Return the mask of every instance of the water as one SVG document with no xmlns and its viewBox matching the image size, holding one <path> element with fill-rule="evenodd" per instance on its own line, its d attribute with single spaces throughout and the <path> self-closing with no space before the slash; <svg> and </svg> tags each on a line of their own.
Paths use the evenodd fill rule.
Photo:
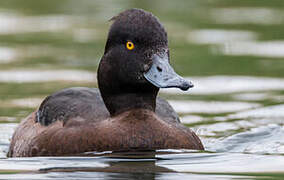
<svg viewBox="0 0 284 180">
<path fill-rule="evenodd" d="M 151 152 L 142 152 L 133 154 L 121 153 L 107 153 L 100 155 L 89 157 L 51 157 L 29 158 L 11 158 L 7 160 L 0 160 L 0 164 L 2 168 L 7 174 L 0 175 L 1 178 L 11 178 L 19 179 L 24 178 L 35 179 L 42 178 L 46 179 L 57 178 L 69 178 L 73 179 L 82 178 L 92 178 L 121 179 L 125 178 L 130 179 L 135 179 L 139 178 L 144 179 L 161 179 L 168 178 L 173 179 L 182 177 L 183 178 L 215 178 L 227 179 L 228 178 L 241 178 L 261 176 L 264 178 L 269 171 L 271 177 L 281 174 L 284 156 L 276 156 L 272 157 L 263 155 L 258 155 L 235 153 L 200 153 L 173 150 L 164 150 L 155 153 Z M 274 161 L 269 164 L 268 161 Z M 2 165 L 5 164 L 6 168 Z"/>
<path fill-rule="evenodd" d="M 284 63 L 284 49 L 283 2 L 278 0 L 264 1 L 255 0 L 245 1 L 220 0 L 212 1 L 202 1 L 184 0 L 177 2 L 169 0 L 158 1 L 86 0 L 80 1 L 73 0 L 51 1 L 26 0 L 24 4 L 21 0 L 0 1 L 0 150 L 0 179 L 81 179 L 85 178 L 98 179 L 266 179 L 283 179 L 284 175 Z M 108 152 L 100 153 L 92 152 L 73 157 L 6 158 L 11 136 L 19 121 L 33 111 L 47 95 L 62 88 L 78 86 L 96 87 L 96 70 L 101 56 L 102 56 L 110 18 L 123 10 L 132 7 L 142 8 L 152 12 L 159 17 L 168 31 L 172 64 L 178 73 L 193 81 L 196 87 L 187 92 L 171 89 L 162 90 L 160 96 L 168 99 L 180 116 L 182 123 L 192 128 L 201 138 L 206 148 L 204 152 L 184 150 L 160 150 L 153 152 L 119 153 Z"/>
</svg>

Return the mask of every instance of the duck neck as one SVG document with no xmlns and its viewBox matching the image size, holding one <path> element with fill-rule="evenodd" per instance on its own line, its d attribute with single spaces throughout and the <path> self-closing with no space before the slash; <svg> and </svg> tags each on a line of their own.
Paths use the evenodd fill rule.
<svg viewBox="0 0 284 180">
<path fill-rule="evenodd" d="M 119 53 L 112 54 L 113 51 L 110 52 L 105 54 L 101 60 L 99 65 L 98 72 L 98 84 L 100 92 L 104 102 L 111 116 L 115 116 L 126 111 L 133 109 L 138 109 L 140 108 L 155 111 L 156 105 L 156 97 L 159 89 L 147 81 L 142 79 L 138 76 L 136 72 L 138 71 L 135 62 L 133 65 L 131 60 L 125 60 L 127 63 L 122 66 L 119 60 L 128 57 L 120 57 L 114 56 Z"/>
<path fill-rule="evenodd" d="M 137 109 L 141 108 L 142 109 L 146 109 L 154 112 L 156 107 L 156 98 L 158 91 L 154 92 L 135 92 L 131 93 L 131 92 L 118 94 L 114 93 L 106 93 L 108 92 L 101 91 L 102 97 L 107 108 L 111 115 L 111 116 L 115 116 L 126 111 L 133 109 Z"/>
</svg>

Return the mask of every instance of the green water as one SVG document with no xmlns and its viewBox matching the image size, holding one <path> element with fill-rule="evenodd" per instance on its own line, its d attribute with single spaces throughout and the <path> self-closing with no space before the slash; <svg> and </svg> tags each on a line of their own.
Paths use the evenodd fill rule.
<svg viewBox="0 0 284 180">
<path fill-rule="evenodd" d="M 25 178 L 44 178 L 55 177 L 60 178 L 81 177 L 90 178 L 95 176 L 112 179 L 141 177 L 153 179 L 177 179 L 184 177 L 233 179 L 244 178 L 283 178 L 284 158 L 284 113 L 284 1 L 280 0 L 238 0 L 182 0 L 178 1 L 164 0 L 151 1 L 125 0 L 113 0 L 109 1 L 99 0 L 48 0 L 8 0 L 0 2 L 0 145 L 0 173 L 16 179 L 22 176 L 22 172 L 29 171 L 34 173 L 25 174 Z M 112 167 L 114 163 L 119 170 L 97 170 L 95 163 L 92 170 L 82 170 L 73 174 L 53 172 L 44 175 L 33 172 L 39 169 L 54 167 L 52 163 L 47 167 L 43 164 L 53 162 L 52 159 L 30 159 L 41 164 L 35 168 L 26 160 L 16 160 L 21 166 L 15 169 L 6 168 L 5 163 L 9 164 L 14 159 L 4 159 L 9 145 L 9 140 L 18 122 L 36 109 L 43 98 L 56 91 L 68 87 L 80 86 L 97 87 L 95 75 L 98 64 L 103 52 L 111 17 L 124 10 L 132 7 L 145 9 L 158 17 L 168 31 L 171 62 L 175 70 L 180 74 L 193 80 L 195 88 L 187 93 L 176 91 L 163 91 L 159 94 L 169 100 L 180 115 L 183 123 L 194 129 L 201 138 L 207 150 L 219 158 L 206 161 L 208 156 L 200 151 L 195 166 L 190 164 L 196 157 L 187 153 L 182 154 L 185 160 L 181 161 L 178 154 L 170 154 L 169 159 L 157 156 L 151 159 L 153 171 L 142 168 L 145 164 L 143 159 L 133 166 L 135 170 L 127 172 L 121 170 L 125 165 L 119 161 L 109 162 L 107 158 L 101 160 L 105 166 Z M 78 163 L 80 168 L 86 164 L 71 158 L 65 161 L 59 161 L 63 167 L 72 167 L 73 163 Z M 255 161 L 261 164 L 252 171 L 248 164 Z M 158 168 L 160 166 L 171 169 L 166 173 Z M 228 167 L 221 169 L 217 166 Z"/>
</svg>

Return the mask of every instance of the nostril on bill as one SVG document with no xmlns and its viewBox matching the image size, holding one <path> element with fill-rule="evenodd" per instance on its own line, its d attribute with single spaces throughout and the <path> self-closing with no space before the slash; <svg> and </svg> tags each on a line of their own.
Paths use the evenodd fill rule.
<svg viewBox="0 0 284 180">
<path fill-rule="evenodd" d="M 162 68 L 158 66 L 157 65 L 157 70 L 160 72 L 162 72 Z"/>
</svg>

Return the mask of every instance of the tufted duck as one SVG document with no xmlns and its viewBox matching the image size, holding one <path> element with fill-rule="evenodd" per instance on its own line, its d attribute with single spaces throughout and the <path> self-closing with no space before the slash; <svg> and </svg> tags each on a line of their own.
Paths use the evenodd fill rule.
<svg viewBox="0 0 284 180">
<path fill-rule="evenodd" d="M 168 149 L 193 149 L 204 150 L 203 145 L 195 133 L 181 124 L 176 113 L 166 101 L 160 98 L 155 99 L 160 88 L 169 88 L 174 87 L 186 90 L 194 86 L 175 73 L 169 62 L 169 51 L 166 31 L 157 18 L 150 13 L 139 9 L 129 9 L 112 18 L 113 23 L 109 31 L 104 54 L 100 62 L 98 70 L 98 81 L 99 89 L 79 87 L 65 89 L 48 96 L 41 104 L 39 108 L 20 123 L 13 136 L 8 154 L 9 157 L 72 155 L 90 151 L 122 151 Z"/>
</svg>

